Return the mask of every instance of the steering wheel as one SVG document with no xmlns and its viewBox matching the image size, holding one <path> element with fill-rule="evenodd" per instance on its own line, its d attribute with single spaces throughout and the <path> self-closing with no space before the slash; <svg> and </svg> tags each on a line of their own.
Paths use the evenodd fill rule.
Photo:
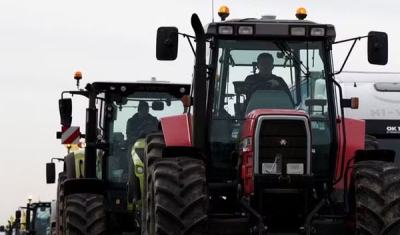
<svg viewBox="0 0 400 235">
<path fill-rule="evenodd" d="M 279 85 L 275 86 L 274 87 L 271 80 L 267 81 L 263 80 L 263 81 L 252 82 L 246 86 L 248 86 L 247 90 L 246 88 L 248 95 L 250 92 L 250 94 L 254 92 L 256 90 L 262 88 L 260 89 L 269 90 L 280 90 L 282 89 Z"/>
</svg>

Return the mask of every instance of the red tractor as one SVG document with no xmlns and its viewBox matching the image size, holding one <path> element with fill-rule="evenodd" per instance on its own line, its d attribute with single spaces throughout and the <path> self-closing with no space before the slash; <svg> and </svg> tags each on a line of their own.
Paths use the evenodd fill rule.
<svg viewBox="0 0 400 235">
<path fill-rule="evenodd" d="M 226 20 L 230 10 L 225 6 L 220 8 L 219 15 L 223 21 L 209 23 L 204 29 L 197 14 L 192 14 L 191 23 L 195 37 L 180 33 L 176 27 L 159 27 L 157 34 L 157 60 L 173 60 L 177 58 L 178 35 L 195 38 L 196 43 L 194 72 L 191 96 L 185 97 L 185 104 L 191 108 L 187 114 L 161 118 L 161 131 L 147 135 L 145 151 L 145 178 L 144 201 L 142 211 L 142 232 L 147 235 L 162 234 L 178 235 L 201 234 L 260 234 L 279 235 L 399 234 L 400 228 L 400 167 L 394 163 L 394 150 L 378 150 L 376 141 L 370 137 L 366 138 L 364 121 L 344 117 L 344 108 L 358 108 L 358 98 L 343 99 L 339 84 L 334 80 L 335 76 L 332 59 L 332 45 L 348 41 L 354 41 L 352 49 L 357 40 L 368 37 L 368 62 L 377 65 L 386 65 L 388 58 L 388 41 L 386 33 L 373 31 L 369 35 L 336 42 L 335 26 L 328 24 L 321 24 L 305 20 L 307 14 L 305 8 L 299 8 L 296 14 L 297 20 L 283 20 L 264 15 L 261 19 L 253 18 Z"/>
</svg>

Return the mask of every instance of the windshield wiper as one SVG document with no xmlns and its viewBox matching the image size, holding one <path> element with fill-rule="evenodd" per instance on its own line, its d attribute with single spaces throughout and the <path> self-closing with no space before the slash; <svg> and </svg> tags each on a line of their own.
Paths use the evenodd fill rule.
<svg viewBox="0 0 400 235">
<path fill-rule="evenodd" d="M 309 72 L 309 68 L 303 64 L 297 56 L 295 56 L 286 42 L 278 41 L 274 41 L 274 43 L 281 51 L 285 56 L 286 57 L 298 63 L 293 63 L 296 68 L 297 69 L 301 71 L 306 77 L 308 77 L 310 73 Z M 303 70 L 301 66 L 303 66 L 305 70 L 305 71 Z M 307 52 L 308 54 L 308 51 Z"/>
</svg>

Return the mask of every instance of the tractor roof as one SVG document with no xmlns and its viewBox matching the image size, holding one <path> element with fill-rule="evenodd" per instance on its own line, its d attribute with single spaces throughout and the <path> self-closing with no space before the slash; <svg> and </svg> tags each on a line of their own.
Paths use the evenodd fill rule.
<svg viewBox="0 0 400 235">
<path fill-rule="evenodd" d="M 173 95 L 179 97 L 179 96 L 188 95 L 190 92 L 191 84 L 178 83 L 174 83 L 154 82 L 148 81 L 146 82 L 96 82 L 92 83 L 93 87 L 97 90 L 102 91 L 109 93 L 120 93 L 123 89 L 128 94 L 135 92 L 165 92 Z"/>
<path fill-rule="evenodd" d="M 316 27 L 322 27 L 326 28 L 326 36 L 330 37 L 335 41 L 336 34 L 335 27 L 331 24 L 322 24 L 307 20 L 275 19 L 275 16 L 264 16 L 261 18 L 252 18 L 232 19 L 218 22 L 214 22 L 210 23 L 205 26 L 205 31 L 207 36 L 212 36 L 218 34 L 217 28 L 222 25 L 229 26 L 229 25 L 236 26 L 254 26 L 254 36 L 278 36 L 276 37 L 290 36 L 290 27 L 295 26 L 293 27 L 304 26 L 307 28 Z"/>
</svg>

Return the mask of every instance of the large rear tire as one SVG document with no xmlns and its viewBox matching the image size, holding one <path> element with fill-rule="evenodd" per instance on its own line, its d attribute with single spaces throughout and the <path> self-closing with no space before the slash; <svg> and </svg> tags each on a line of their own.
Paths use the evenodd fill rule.
<svg viewBox="0 0 400 235">
<path fill-rule="evenodd" d="M 141 235 L 147 235 L 147 222 L 150 216 L 147 212 L 147 208 L 151 195 L 148 190 L 148 185 L 150 178 L 147 170 L 151 167 L 153 162 L 158 159 L 162 158 L 162 151 L 165 146 L 164 136 L 162 132 L 157 132 L 153 133 L 150 133 L 146 136 L 144 153 L 145 151 L 144 162 L 145 167 L 143 175 L 143 190 L 142 199 L 141 222 Z"/>
<path fill-rule="evenodd" d="M 65 198 L 64 225 L 65 223 L 64 232 L 65 235 L 106 235 L 106 216 L 105 211 L 104 198 L 102 195 L 92 194 L 73 194 L 66 197 Z"/>
<path fill-rule="evenodd" d="M 207 207 L 206 176 L 204 163 L 200 160 L 187 157 L 166 158 L 162 158 L 162 151 L 165 146 L 164 140 L 162 134 L 156 133 L 148 136 L 148 142 L 146 142 L 146 166 L 145 173 L 147 178 L 145 188 L 146 198 L 143 209 L 143 213 L 145 221 L 142 225 L 144 230 L 144 234 L 149 235 L 157 234 L 184 235 L 206 234 Z"/>
<path fill-rule="evenodd" d="M 64 201 L 64 182 L 67 178 L 67 176 L 65 172 L 60 172 L 58 176 L 57 198 L 56 215 L 56 228 L 55 226 L 56 233 L 54 234 L 59 235 L 63 235 L 63 221 Z"/>
<path fill-rule="evenodd" d="M 394 163 L 378 161 L 365 161 L 354 164 L 353 177 L 355 188 L 356 216 L 357 232 L 356 234 L 362 235 L 366 234 L 371 235 L 395 235 L 400 234 L 400 166 Z"/>
</svg>

